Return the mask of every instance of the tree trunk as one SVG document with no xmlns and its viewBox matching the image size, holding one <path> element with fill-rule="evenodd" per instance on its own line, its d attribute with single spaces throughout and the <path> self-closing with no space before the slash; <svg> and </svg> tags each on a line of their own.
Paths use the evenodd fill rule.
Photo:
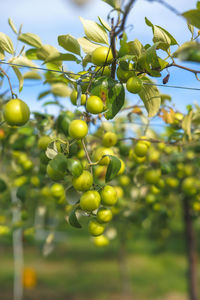
<svg viewBox="0 0 200 300">
<path fill-rule="evenodd" d="M 189 200 L 186 196 L 183 200 L 183 211 L 184 215 L 185 233 L 185 238 L 187 254 L 188 262 L 188 270 L 187 274 L 188 280 L 188 284 L 189 300 L 198 300 L 198 293 L 197 272 L 197 255 L 196 250 L 197 248 L 196 243 L 195 234 L 193 226 L 191 214 L 190 213 Z"/>
</svg>

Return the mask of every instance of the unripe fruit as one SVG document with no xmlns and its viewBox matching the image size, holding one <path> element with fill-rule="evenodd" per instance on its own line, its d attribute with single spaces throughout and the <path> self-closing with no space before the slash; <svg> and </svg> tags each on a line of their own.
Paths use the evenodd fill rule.
<svg viewBox="0 0 200 300">
<path fill-rule="evenodd" d="M 57 171 L 52 168 L 50 164 L 48 164 L 47 167 L 46 171 L 49 178 L 50 178 L 55 181 L 60 180 L 64 178 L 64 173 L 62 172 Z"/>
<path fill-rule="evenodd" d="M 119 177 L 120 184 L 123 186 L 126 186 L 130 184 L 130 179 L 127 175 L 123 175 Z"/>
<path fill-rule="evenodd" d="M 36 176 L 32 176 L 30 179 L 31 184 L 34 186 L 38 187 L 40 185 L 40 181 L 38 177 Z"/>
<path fill-rule="evenodd" d="M 186 195 L 191 196 L 196 194 L 197 193 L 196 182 L 196 178 L 194 177 L 187 177 L 187 178 L 183 180 L 182 185 L 182 190 Z"/>
<path fill-rule="evenodd" d="M 87 135 L 88 131 L 88 127 L 85 121 L 81 120 L 74 120 L 70 123 L 69 128 L 69 135 L 73 138 L 77 139 L 81 139 L 85 137 Z"/>
<path fill-rule="evenodd" d="M 80 199 L 80 205 L 81 209 L 85 211 L 92 212 L 92 211 L 97 209 L 100 205 L 101 198 L 99 193 L 98 192 L 94 190 L 91 190 L 84 193 L 83 194 Z"/>
<path fill-rule="evenodd" d="M 179 183 L 179 180 L 176 178 L 172 177 L 168 177 L 168 179 L 167 177 L 165 181 L 166 183 L 169 187 L 174 188 L 178 187 Z"/>
<path fill-rule="evenodd" d="M 149 148 L 151 146 L 151 142 L 147 140 L 149 139 L 145 136 L 141 136 L 140 139 L 142 140 L 142 144 L 143 143 Z"/>
<path fill-rule="evenodd" d="M 38 141 L 38 148 L 43 149 L 41 150 L 46 150 L 49 144 L 52 141 L 50 137 L 46 135 L 42 136 L 41 136 Z"/>
<path fill-rule="evenodd" d="M 56 197 L 54 198 L 59 198 L 63 196 L 64 194 L 65 196 L 65 191 L 63 185 L 56 183 L 52 185 L 51 188 L 51 192 L 52 196 Z"/>
<path fill-rule="evenodd" d="M 113 58 L 112 51 L 107 47 L 102 46 L 95 49 L 92 53 L 92 63 L 98 66 L 104 66 L 106 64 L 110 64 L 112 62 Z"/>
<path fill-rule="evenodd" d="M 102 234 L 104 232 L 105 228 L 105 226 L 94 219 L 89 222 L 88 230 L 89 228 L 89 233 L 94 236 L 98 236 Z"/>
<path fill-rule="evenodd" d="M 117 200 L 117 193 L 115 189 L 112 186 L 108 185 L 107 185 L 102 189 L 101 194 L 102 204 L 109 206 L 112 206 L 116 204 Z"/>
<path fill-rule="evenodd" d="M 111 221 L 112 217 L 112 211 L 110 209 L 106 208 L 100 208 L 97 213 L 97 220 L 101 223 L 107 223 Z"/>
<path fill-rule="evenodd" d="M 115 189 L 117 193 L 117 198 L 122 198 L 124 194 L 124 193 L 123 189 L 119 186 L 114 186 Z"/>
<path fill-rule="evenodd" d="M 137 142 L 137 143 L 134 149 L 135 154 L 139 157 L 143 157 L 146 156 L 148 149 L 147 145 L 143 142 L 141 141 L 142 142 Z"/>
<path fill-rule="evenodd" d="M 99 164 L 102 165 L 108 165 L 110 161 L 110 160 L 109 156 L 106 156 L 102 158 L 102 156 L 107 155 L 114 155 L 114 153 L 112 149 L 111 148 L 99 147 L 99 149 L 98 147 L 94 153 L 94 159 L 95 161 L 99 161 Z"/>
<path fill-rule="evenodd" d="M 86 106 L 87 111 L 93 114 L 97 114 L 101 113 L 104 109 L 104 106 L 103 102 L 100 97 L 96 96 L 91 96 L 87 99 Z"/>
<path fill-rule="evenodd" d="M 142 88 L 142 80 L 136 76 L 132 76 L 134 77 L 130 77 L 127 82 L 126 86 L 127 90 L 131 93 L 136 94 L 140 92 Z"/>
<path fill-rule="evenodd" d="M 149 203 L 150 204 L 155 202 L 156 200 L 156 198 L 154 194 L 148 194 L 145 199 L 146 203 Z"/>
<path fill-rule="evenodd" d="M 15 126 L 22 126 L 28 122 L 30 115 L 30 111 L 28 105 L 23 101 L 19 99 L 12 99 L 4 106 L 3 113 L 4 118 L 8 125 Z"/>
<path fill-rule="evenodd" d="M 101 69 L 98 73 L 98 75 L 110 77 L 111 73 L 111 70 L 109 66 L 105 66 L 103 69 L 103 67 L 97 67 L 95 68 L 95 72 L 96 72 L 101 68 Z"/>
<path fill-rule="evenodd" d="M 148 170 L 145 172 L 145 176 L 144 176 L 147 183 L 152 184 L 156 184 L 158 183 L 160 179 L 161 173 L 160 169 L 155 169 L 151 170 Z"/>
<path fill-rule="evenodd" d="M 86 191 L 90 189 L 93 183 L 93 178 L 90 172 L 86 171 L 83 171 L 83 172 L 79 177 L 73 178 L 72 183 L 74 187 L 77 191 Z"/>
<path fill-rule="evenodd" d="M 74 105 L 77 105 L 77 96 L 78 94 L 76 90 L 73 90 L 70 96 L 71 103 Z M 86 96 L 87 95 L 83 94 L 81 96 L 81 105 L 84 105 L 86 102 Z"/>
<path fill-rule="evenodd" d="M 108 147 L 112 147 L 112 146 L 116 145 L 117 141 L 117 135 L 115 133 L 111 132 L 106 132 L 103 136 L 103 146 Z"/>
<path fill-rule="evenodd" d="M 124 70 L 119 66 L 117 70 L 117 77 L 121 82 L 126 83 L 129 78 L 133 76 L 133 72 L 132 72 L 128 70 Z"/>
<path fill-rule="evenodd" d="M 99 235 L 99 236 L 93 238 L 93 242 L 96 247 L 104 247 L 108 245 L 109 243 L 109 242 L 108 238 L 103 235 Z"/>
</svg>

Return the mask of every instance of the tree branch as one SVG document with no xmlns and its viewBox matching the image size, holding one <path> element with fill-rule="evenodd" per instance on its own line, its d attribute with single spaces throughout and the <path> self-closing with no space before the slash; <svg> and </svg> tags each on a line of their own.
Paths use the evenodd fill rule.
<svg viewBox="0 0 200 300">
<path fill-rule="evenodd" d="M 0 72 L 7 77 L 7 78 L 9 85 L 11 93 L 11 97 L 14 98 L 17 96 L 13 91 L 10 79 L 6 72 L 0 67 Z"/>
</svg>

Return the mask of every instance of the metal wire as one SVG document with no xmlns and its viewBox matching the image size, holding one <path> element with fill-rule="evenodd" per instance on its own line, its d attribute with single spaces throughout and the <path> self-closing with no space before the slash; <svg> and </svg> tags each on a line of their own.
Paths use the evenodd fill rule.
<svg viewBox="0 0 200 300">
<path fill-rule="evenodd" d="M 55 70 L 39 67 L 28 66 L 19 64 L 10 63 L 0 60 L 0 64 L 5 64 L 7 65 L 21 67 L 33 69 L 47 71 L 58 73 L 66 75 L 73 75 L 76 73 L 64 71 L 59 70 Z M 191 87 L 183 86 L 168 85 L 152 83 L 145 83 L 143 82 L 144 85 L 156 86 L 161 87 L 169 88 L 182 89 L 189 90 L 200 91 L 200 88 Z"/>
</svg>

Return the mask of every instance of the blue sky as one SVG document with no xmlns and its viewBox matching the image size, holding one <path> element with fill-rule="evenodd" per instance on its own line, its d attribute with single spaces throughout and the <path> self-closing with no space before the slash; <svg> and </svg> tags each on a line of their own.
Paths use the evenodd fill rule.
<svg viewBox="0 0 200 300">
<path fill-rule="evenodd" d="M 110 10 L 108 5 L 99 0 L 90 0 L 88 4 L 84 7 L 78 8 L 68 0 L 6 0 L 1 6 L 0 31 L 14 37 L 7 23 L 8 17 L 11 17 L 18 28 L 21 23 L 23 24 L 23 32 L 31 32 L 39 35 L 44 44 L 51 44 L 59 48 L 57 42 L 57 36 L 63 34 L 70 34 L 78 38 L 84 35 L 83 28 L 79 18 L 81 16 L 86 19 L 97 20 L 97 15 L 105 19 Z M 152 32 L 150 27 L 147 27 L 144 21 L 145 16 L 150 19 L 153 24 L 159 25 L 167 29 L 176 39 L 180 44 L 190 39 L 190 33 L 184 20 L 173 13 L 158 3 L 150 3 L 144 0 L 138 0 L 129 16 L 127 24 L 134 24 L 133 29 L 127 28 L 127 33 L 130 40 L 138 39 L 143 43 L 152 43 Z M 162 92 L 172 95 L 173 100 L 176 104 L 177 109 L 184 110 L 186 104 L 191 104 L 195 101 L 200 103 L 199 99 L 200 94 L 199 91 L 176 90 L 169 88 L 161 88 Z M 170 72 L 171 73 L 169 84 L 176 85 L 196 87 L 200 88 L 200 84 L 191 73 L 177 69 L 171 67 Z M 32 88 L 30 87 L 25 87 L 19 97 L 25 100 L 30 106 L 32 110 L 37 109 L 38 111 L 40 106 L 37 102 L 37 95 L 39 91 L 46 89 L 46 87 L 40 86 Z M 178 11 L 183 12 L 189 9 L 195 8 L 196 0 L 171 0 L 165 1 L 174 6 Z M 129 98 L 134 104 L 137 99 L 136 96 L 130 97 Z M 190 64 L 190 66 L 199 69 L 200 65 Z M 160 84 L 162 79 L 157 79 Z M 181 63 L 181 64 L 189 66 L 189 64 Z"/>
</svg>

